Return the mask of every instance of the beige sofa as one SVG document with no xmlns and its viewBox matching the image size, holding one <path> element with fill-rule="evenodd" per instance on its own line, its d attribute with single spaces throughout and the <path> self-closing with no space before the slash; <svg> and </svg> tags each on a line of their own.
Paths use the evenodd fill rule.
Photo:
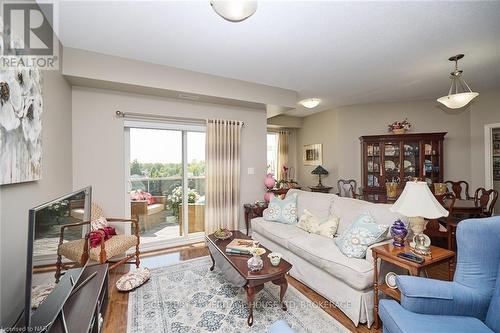
<svg viewBox="0 0 500 333">
<path fill-rule="evenodd" d="M 356 326 L 360 323 L 367 323 L 370 328 L 373 321 L 373 263 L 370 248 L 382 243 L 375 244 L 370 247 L 365 259 L 348 258 L 340 252 L 333 239 L 318 235 L 310 234 L 295 226 L 267 221 L 260 217 L 251 220 L 252 237 L 273 251 L 282 253 L 287 261 L 293 264 L 290 274 L 333 303 L 349 317 Z M 392 225 L 393 221 L 403 216 L 390 212 L 388 204 L 376 204 L 356 199 L 340 197 L 334 194 L 328 194 L 308 192 L 297 190 L 290 190 L 286 196 L 297 193 L 298 217 L 306 209 L 321 219 L 325 219 L 332 214 L 340 218 L 338 233 L 342 233 L 361 213 L 369 212 L 374 218 L 378 224 Z M 383 243 L 389 242 L 389 234 Z"/>
</svg>

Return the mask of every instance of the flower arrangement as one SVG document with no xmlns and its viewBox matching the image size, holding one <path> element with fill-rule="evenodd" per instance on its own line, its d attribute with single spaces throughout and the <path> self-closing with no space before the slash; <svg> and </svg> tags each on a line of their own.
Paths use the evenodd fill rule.
<svg viewBox="0 0 500 333">
<path fill-rule="evenodd" d="M 167 198 L 171 208 L 173 211 L 175 216 L 179 216 L 179 209 L 182 202 L 182 186 L 178 186 L 172 190 L 172 192 Z M 188 204 L 191 204 L 196 202 L 200 197 L 200 196 L 195 189 L 189 189 L 188 192 Z"/>
<path fill-rule="evenodd" d="M 388 130 L 392 132 L 399 133 L 403 133 L 411 128 L 411 124 L 405 117 L 405 120 L 401 121 L 396 121 L 391 124 L 388 125 Z"/>
</svg>

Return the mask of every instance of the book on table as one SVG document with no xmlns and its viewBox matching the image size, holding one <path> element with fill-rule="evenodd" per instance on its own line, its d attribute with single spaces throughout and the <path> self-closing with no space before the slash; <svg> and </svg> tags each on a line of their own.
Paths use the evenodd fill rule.
<svg viewBox="0 0 500 333">
<path fill-rule="evenodd" d="M 233 239 L 226 247 L 226 252 L 228 253 L 243 254 L 249 254 L 253 248 L 257 247 L 259 244 L 259 242 L 254 240 L 244 239 Z"/>
</svg>

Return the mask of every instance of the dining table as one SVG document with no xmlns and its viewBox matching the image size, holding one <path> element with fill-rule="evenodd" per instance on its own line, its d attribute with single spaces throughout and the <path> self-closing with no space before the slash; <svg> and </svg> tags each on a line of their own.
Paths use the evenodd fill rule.
<svg viewBox="0 0 500 333">
<path fill-rule="evenodd" d="M 473 199 L 456 199 L 453 208 L 453 214 L 470 217 L 470 218 L 475 217 L 479 217 L 482 212 L 482 207 Z M 449 211 L 452 200 L 448 199 L 444 199 L 442 202 L 443 207 Z"/>
</svg>

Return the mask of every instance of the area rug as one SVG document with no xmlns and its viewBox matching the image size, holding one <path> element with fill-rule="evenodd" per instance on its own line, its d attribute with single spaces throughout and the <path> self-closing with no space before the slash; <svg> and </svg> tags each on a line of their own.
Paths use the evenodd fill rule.
<svg viewBox="0 0 500 333">
<path fill-rule="evenodd" d="M 247 325 L 248 308 L 244 289 L 231 285 L 217 268 L 212 272 L 208 269 L 212 264 L 209 256 L 151 270 L 152 275 L 150 281 L 129 294 L 127 332 L 193 333 L 198 332 L 268 332 L 269 327 L 277 320 L 283 319 L 297 332 L 319 333 L 324 332 L 349 332 L 345 327 L 290 285 L 285 295 L 288 311 L 281 310 L 279 299 L 279 287 L 268 282 L 256 296 L 254 304 L 254 322 L 252 328 Z"/>
</svg>

